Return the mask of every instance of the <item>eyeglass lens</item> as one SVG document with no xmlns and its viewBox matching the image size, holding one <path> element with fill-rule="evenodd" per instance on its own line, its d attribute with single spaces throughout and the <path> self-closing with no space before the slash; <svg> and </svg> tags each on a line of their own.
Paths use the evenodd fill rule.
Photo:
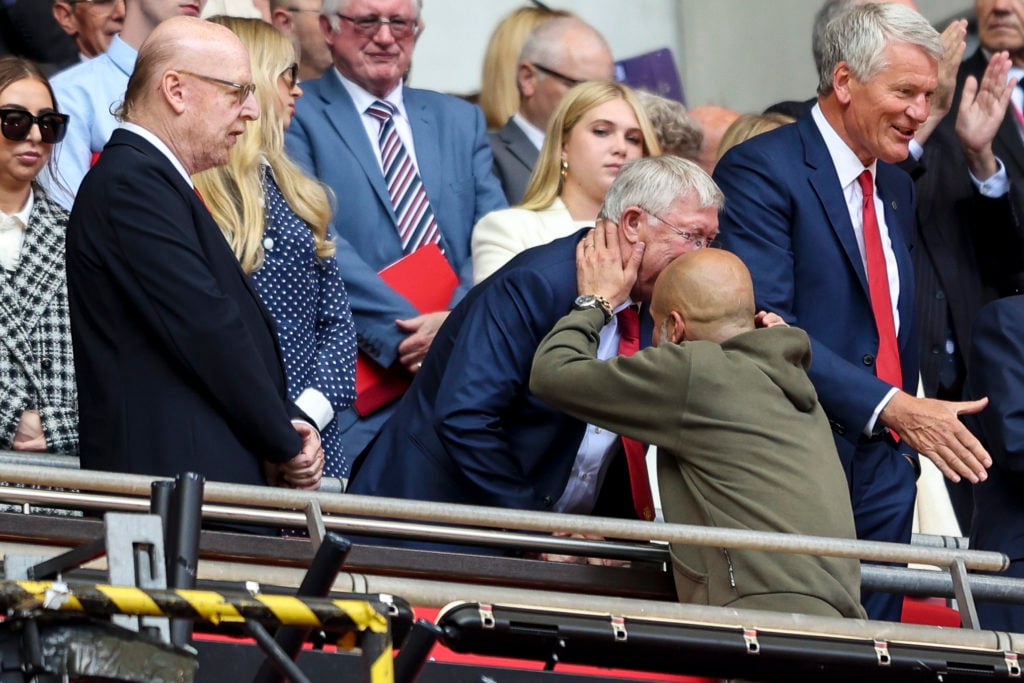
<svg viewBox="0 0 1024 683">
<path fill-rule="evenodd" d="M 22 141 L 27 139 L 33 124 L 38 124 L 40 132 L 40 138 L 44 143 L 53 144 L 61 141 L 65 135 L 68 119 L 67 115 L 51 112 L 45 113 L 35 116 L 26 111 L 17 109 L 0 109 L 0 132 L 6 138 L 13 141 Z"/>
</svg>

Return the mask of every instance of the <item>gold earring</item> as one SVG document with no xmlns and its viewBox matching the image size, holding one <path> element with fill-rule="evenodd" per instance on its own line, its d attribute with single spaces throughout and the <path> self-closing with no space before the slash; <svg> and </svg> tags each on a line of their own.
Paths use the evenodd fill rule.
<svg viewBox="0 0 1024 683">
<path fill-rule="evenodd" d="M 569 166 L 568 161 L 562 158 L 560 166 L 560 174 L 562 179 L 564 180 L 567 174 Z"/>
</svg>

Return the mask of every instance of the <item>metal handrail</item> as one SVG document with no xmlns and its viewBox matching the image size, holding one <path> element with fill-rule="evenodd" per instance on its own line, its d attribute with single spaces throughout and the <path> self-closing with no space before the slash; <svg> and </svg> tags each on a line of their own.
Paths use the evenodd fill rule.
<svg viewBox="0 0 1024 683">
<path fill-rule="evenodd" d="M 443 525 L 487 526 L 507 530 L 595 535 L 624 540 L 673 542 L 693 545 L 839 557 L 888 562 L 906 562 L 946 567 L 961 559 L 970 570 L 1003 571 L 1010 565 L 1005 554 L 986 551 L 914 546 L 905 544 L 672 524 L 663 524 L 606 518 L 383 498 L 208 482 L 205 488 L 204 516 L 216 512 L 211 506 L 216 504 L 237 506 L 246 510 L 216 510 L 217 514 L 232 515 L 232 521 L 256 521 L 254 508 L 278 508 L 260 513 L 264 523 L 286 526 L 284 510 L 301 510 L 311 501 L 316 501 L 325 514 L 325 525 L 338 530 L 350 530 L 354 520 L 335 519 L 331 514 L 373 518 L 380 517 L 429 522 L 440 527 L 426 531 L 431 539 L 440 541 L 460 539 L 464 542 L 478 542 L 472 530 L 451 528 Z M 158 477 L 80 470 L 62 469 L 57 477 L 52 467 L 0 464 L 0 481 L 108 492 L 148 498 L 152 481 Z M 378 522 L 372 534 L 392 528 L 398 534 L 406 531 L 397 526 L 408 523 L 389 521 Z"/>
</svg>

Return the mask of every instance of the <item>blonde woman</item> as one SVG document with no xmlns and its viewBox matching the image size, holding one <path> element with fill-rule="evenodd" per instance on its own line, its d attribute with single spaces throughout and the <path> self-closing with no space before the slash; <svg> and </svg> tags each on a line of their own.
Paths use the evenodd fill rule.
<svg viewBox="0 0 1024 683">
<path fill-rule="evenodd" d="M 521 251 L 570 234 L 583 227 L 593 226 L 605 194 L 623 164 L 638 157 L 661 154 L 655 133 L 634 92 L 623 84 L 605 81 L 591 81 L 572 87 L 560 102 L 548 125 L 545 141 L 522 202 L 518 207 L 491 212 L 477 222 L 472 235 L 472 256 L 475 282 L 479 283 Z"/>
<path fill-rule="evenodd" d="M 348 474 L 334 416 L 354 401 L 356 338 L 346 293 L 334 256 L 334 244 L 327 238 L 331 209 L 326 189 L 303 174 L 284 152 L 284 133 L 295 111 L 295 100 L 303 94 L 298 84 L 295 50 L 290 40 L 279 30 L 259 19 L 216 17 L 211 20 L 232 30 L 248 48 L 262 116 L 249 124 L 232 149 L 228 164 L 196 175 L 196 185 L 246 273 L 251 275 L 259 294 L 276 320 L 290 397 L 319 427 L 325 454 L 324 476 L 344 477 Z"/>
</svg>

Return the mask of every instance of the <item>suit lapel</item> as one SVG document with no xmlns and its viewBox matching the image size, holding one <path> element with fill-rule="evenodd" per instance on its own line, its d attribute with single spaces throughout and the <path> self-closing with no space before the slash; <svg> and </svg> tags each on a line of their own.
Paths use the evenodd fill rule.
<svg viewBox="0 0 1024 683">
<path fill-rule="evenodd" d="M 521 129 L 510 119 L 507 124 L 498 132 L 498 137 L 512 156 L 521 162 L 528 169 L 532 170 L 537 160 L 539 153 Z"/>
<path fill-rule="evenodd" d="M 811 116 L 807 115 L 796 122 L 805 148 L 805 162 L 810 169 L 809 181 L 828 219 L 830 225 L 860 283 L 865 296 L 869 296 L 865 270 L 844 195 L 826 145 Z"/>
<path fill-rule="evenodd" d="M 43 386 L 35 371 L 34 354 L 30 338 L 30 334 L 65 280 L 63 235 L 64 225 L 60 215 L 37 194 L 27 228 L 17 267 L 14 273 L 3 281 L 0 299 L 0 336 L 2 343 L 10 349 L 10 358 L 19 365 L 28 383 L 41 392 Z"/>
<path fill-rule="evenodd" d="M 392 221 L 397 227 L 397 220 L 388 190 L 375 153 L 366 135 L 361 115 L 333 69 L 328 69 L 321 81 L 322 85 L 320 92 L 325 117 L 344 145 L 356 159 L 386 212 L 390 215 Z"/>
<path fill-rule="evenodd" d="M 406 88 L 403 92 L 404 101 L 414 139 L 417 166 L 428 198 L 436 212 L 437 203 L 443 193 L 439 126 L 434 112 L 428 108 L 416 89 Z"/>
<path fill-rule="evenodd" d="M 20 314 L 25 330 L 33 329 L 53 298 L 55 292 L 64 282 L 64 226 L 61 216 L 37 194 L 26 231 L 26 236 L 18 267 L 14 275 L 13 284 L 21 302 Z"/>
</svg>

